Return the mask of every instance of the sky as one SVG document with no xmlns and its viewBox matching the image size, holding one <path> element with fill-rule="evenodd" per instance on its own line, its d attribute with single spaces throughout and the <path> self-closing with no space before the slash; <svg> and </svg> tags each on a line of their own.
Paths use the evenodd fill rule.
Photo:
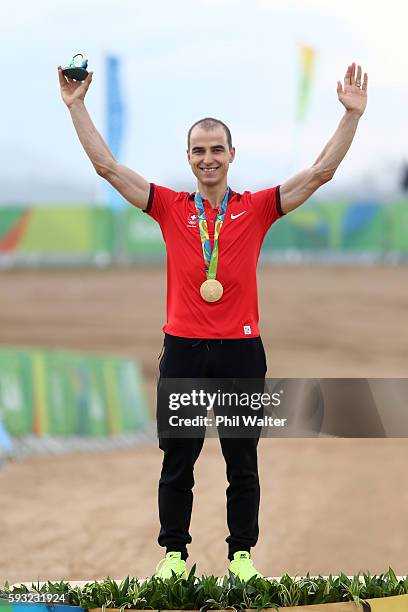
<svg viewBox="0 0 408 612">
<path fill-rule="evenodd" d="M 402 161 L 408 158 L 408 56 L 406 45 L 408 6 L 403 0 L 380 2 L 340 0 L 163 0 L 36 0 L 17 0 L 3 5 L 0 26 L 0 50 L 5 77 L 0 98 L 1 123 L 0 138 L 0 202 L 77 202 L 102 200 L 106 189 L 79 144 L 67 110 L 60 97 L 56 69 L 58 64 L 67 65 L 75 53 L 84 52 L 95 75 L 85 103 L 97 128 L 105 134 L 105 58 L 109 53 L 121 57 L 121 81 L 127 109 L 126 133 L 121 160 L 151 181 L 177 189 L 195 190 L 195 182 L 186 159 L 186 134 L 190 125 L 203 116 L 217 116 L 230 126 L 237 155 L 230 169 L 229 184 L 236 190 L 253 190 L 278 184 L 313 163 L 335 130 L 345 110 L 337 99 L 336 86 L 351 61 L 359 62 L 369 74 L 368 104 L 351 148 L 332 181 L 318 191 L 322 197 L 367 197 L 394 194 Z M 300 43 L 315 47 L 316 61 L 307 118 L 301 126 L 294 121 L 299 77 L 298 58 Z"/>
</svg>

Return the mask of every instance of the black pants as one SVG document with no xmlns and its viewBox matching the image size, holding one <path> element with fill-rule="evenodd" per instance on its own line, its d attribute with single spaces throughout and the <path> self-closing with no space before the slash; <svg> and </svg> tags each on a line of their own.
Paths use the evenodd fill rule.
<svg viewBox="0 0 408 612">
<path fill-rule="evenodd" d="M 161 378 L 249 378 L 264 379 L 267 369 L 265 351 L 260 337 L 244 339 L 202 340 L 177 337 L 165 334 L 164 349 L 159 366 Z M 204 438 L 183 438 L 159 437 L 159 446 L 164 455 L 158 493 L 159 515 L 161 527 L 158 539 L 159 546 L 166 547 L 166 551 L 181 551 L 183 560 L 188 558 L 187 546 L 192 540 L 189 531 L 193 502 L 194 466 L 203 446 Z M 226 491 L 227 501 L 227 522 L 230 534 L 226 539 L 228 546 L 228 558 L 232 560 L 234 552 L 241 550 L 249 550 L 257 543 L 259 532 L 258 520 L 260 496 L 257 456 L 259 437 L 241 438 L 219 438 L 226 465 L 226 474 L 229 485 Z"/>
</svg>

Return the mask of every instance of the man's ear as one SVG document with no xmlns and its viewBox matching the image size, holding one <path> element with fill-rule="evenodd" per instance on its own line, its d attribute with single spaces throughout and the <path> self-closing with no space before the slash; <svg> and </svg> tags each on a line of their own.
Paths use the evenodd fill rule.
<svg viewBox="0 0 408 612">
<path fill-rule="evenodd" d="M 188 148 L 186 151 L 188 161 L 190 164 L 190 156 Z"/>
<path fill-rule="evenodd" d="M 232 163 L 234 161 L 235 157 L 235 147 L 231 147 L 230 152 L 230 158 L 229 163 Z"/>
</svg>

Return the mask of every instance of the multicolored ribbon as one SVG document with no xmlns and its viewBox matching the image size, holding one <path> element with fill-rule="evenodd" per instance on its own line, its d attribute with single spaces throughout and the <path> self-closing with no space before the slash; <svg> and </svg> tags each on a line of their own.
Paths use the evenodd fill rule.
<svg viewBox="0 0 408 612">
<path fill-rule="evenodd" d="M 216 218 L 214 230 L 214 242 L 212 251 L 211 247 L 207 222 L 205 214 L 204 206 L 201 194 L 197 191 L 195 195 L 195 204 L 197 212 L 201 241 L 204 259 L 206 275 L 207 279 L 215 279 L 218 265 L 218 239 L 222 226 L 226 212 L 230 189 L 227 187 L 226 193 L 222 202 Z"/>
</svg>

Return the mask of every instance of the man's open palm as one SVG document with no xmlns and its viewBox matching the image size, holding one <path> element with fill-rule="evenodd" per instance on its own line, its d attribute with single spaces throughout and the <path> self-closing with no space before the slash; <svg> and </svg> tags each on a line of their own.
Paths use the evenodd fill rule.
<svg viewBox="0 0 408 612">
<path fill-rule="evenodd" d="M 58 66 L 58 72 L 61 94 L 62 98 L 64 102 L 68 107 L 76 100 L 84 100 L 84 98 L 92 80 L 93 72 L 90 72 L 87 77 L 84 81 L 77 81 L 68 78 L 64 76 L 61 66 Z"/>
<path fill-rule="evenodd" d="M 361 115 L 363 114 L 367 103 L 367 91 L 368 77 L 367 73 L 364 73 L 364 79 L 362 82 L 362 70 L 360 65 L 358 65 L 356 75 L 356 64 L 354 63 L 348 66 L 344 79 L 344 89 L 340 81 L 337 82 L 337 92 L 339 100 L 347 110 L 355 111 Z"/>
</svg>

